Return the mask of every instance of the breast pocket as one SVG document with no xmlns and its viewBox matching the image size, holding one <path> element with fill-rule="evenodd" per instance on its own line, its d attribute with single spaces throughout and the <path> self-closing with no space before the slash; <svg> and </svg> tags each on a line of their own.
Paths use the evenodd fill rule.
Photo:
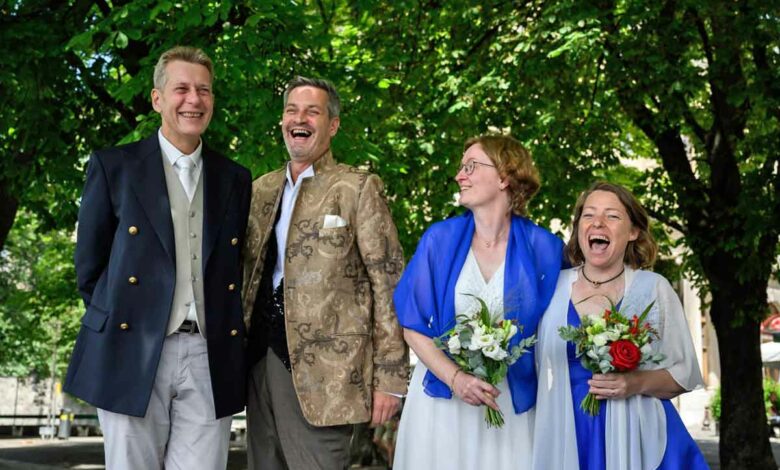
<svg viewBox="0 0 780 470">
<path fill-rule="evenodd" d="M 318 238 L 318 251 L 321 256 L 337 259 L 345 257 L 351 251 L 354 241 L 354 233 L 351 226 L 344 227 L 324 228 L 319 229 Z"/>
</svg>

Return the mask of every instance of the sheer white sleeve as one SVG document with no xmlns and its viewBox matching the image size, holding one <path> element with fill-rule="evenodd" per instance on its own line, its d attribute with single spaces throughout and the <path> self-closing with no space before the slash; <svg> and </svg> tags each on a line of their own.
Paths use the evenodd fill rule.
<svg viewBox="0 0 780 470">
<path fill-rule="evenodd" d="M 661 331 L 660 351 L 667 357 L 661 365 L 667 369 L 677 383 L 688 392 L 703 385 L 703 381 L 696 354 L 682 305 L 676 293 L 665 278 L 659 275 L 656 287 L 657 298 L 662 324 Z"/>
</svg>

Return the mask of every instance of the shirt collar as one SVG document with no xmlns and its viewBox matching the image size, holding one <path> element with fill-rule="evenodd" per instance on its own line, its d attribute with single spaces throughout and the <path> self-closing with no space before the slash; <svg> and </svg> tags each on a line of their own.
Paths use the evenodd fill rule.
<svg viewBox="0 0 780 470">
<path fill-rule="evenodd" d="M 316 176 L 315 175 L 314 165 L 309 165 L 298 177 L 298 184 L 303 179 Z M 286 176 L 287 182 L 290 187 L 296 187 L 292 180 L 291 172 L 290 167 L 289 161 L 286 166 Z"/>
<path fill-rule="evenodd" d="M 173 166 L 180 156 L 185 155 L 190 157 L 195 164 L 197 169 L 200 165 L 202 157 L 202 139 L 200 140 L 198 145 L 194 152 L 188 155 L 183 153 L 178 149 L 165 137 L 160 128 L 158 131 L 158 138 L 161 150 L 164 155 L 170 163 Z"/>
</svg>

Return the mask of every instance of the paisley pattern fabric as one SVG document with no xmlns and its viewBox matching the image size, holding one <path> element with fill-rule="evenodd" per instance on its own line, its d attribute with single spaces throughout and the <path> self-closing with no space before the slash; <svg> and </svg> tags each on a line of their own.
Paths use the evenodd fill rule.
<svg viewBox="0 0 780 470">
<path fill-rule="evenodd" d="M 403 269 L 403 255 L 379 177 L 343 164 L 337 164 L 329 152 L 314 163 L 315 176 L 302 181 L 290 223 L 285 254 L 284 295 L 287 338 L 294 384 L 305 417 L 314 426 L 327 426 L 369 421 L 373 390 L 405 395 L 408 381 L 408 351 L 392 305 L 392 294 Z M 254 180 L 250 213 L 244 255 L 244 317 L 248 328 L 262 274 L 263 262 L 285 182 L 285 167 Z M 325 217 L 335 215 L 347 222 L 345 226 L 324 228 Z"/>
</svg>

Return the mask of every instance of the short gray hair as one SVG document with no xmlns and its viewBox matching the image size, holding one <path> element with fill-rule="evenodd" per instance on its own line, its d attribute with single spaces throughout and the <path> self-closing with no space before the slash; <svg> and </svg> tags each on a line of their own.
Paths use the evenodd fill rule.
<svg viewBox="0 0 780 470">
<path fill-rule="evenodd" d="M 331 119 L 339 116 L 341 104 L 339 96 L 333 84 L 328 80 L 316 78 L 309 78 L 301 76 L 295 76 L 286 86 L 283 96 L 283 104 L 286 108 L 288 100 L 289 93 L 296 88 L 306 86 L 310 86 L 324 90 L 328 95 L 328 99 L 327 108 L 329 116 Z"/>
<path fill-rule="evenodd" d="M 213 68 L 213 63 L 207 54 L 202 50 L 198 48 L 186 46 L 176 46 L 164 52 L 160 57 L 154 68 L 153 81 L 155 89 L 162 90 L 167 82 L 166 66 L 169 63 L 177 60 L 200 65 L 206 67 L 212 80 L 214 79 Z"/>
</svg>

